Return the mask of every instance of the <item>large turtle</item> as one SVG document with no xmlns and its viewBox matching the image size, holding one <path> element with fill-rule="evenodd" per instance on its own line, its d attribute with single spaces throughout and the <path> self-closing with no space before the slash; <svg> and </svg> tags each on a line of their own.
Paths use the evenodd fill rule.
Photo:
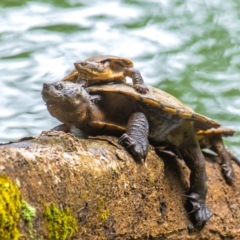
<svg viewBox="0 0 240 240">
<path fill-rule="evenodd" d="M 98 55 L 88 58 L 83 61 L 77 61 L 74 63 L 75 67 L 71 72 L 62 79 L 64 81 L 69 81 L 81 83 L 86 86 L 89 86 L 94 84 L 110 82 L 115 82 L 122 83 L 126 82 L 125 76 L 132 78 L 134 88 L 140 93 L 146 93 L 148 90 L 147 86 L 146 86 L 140 73 L 136 68 L 133 68 L 133 62 L 129 59 L 116 56 L 108 55 Z"/>
<path fill-rule="evenodd" d="M 68 130 L 73 126 L 78 128 L 86 133 L 91 135 L 104 134 L 116 134 L 120 136 L 119 142 L 125 146 L 138 161 L 146 158 L 148 149 L 148 138 L 156 142 L 167 142 L 176 147 L 191 171 L 190 180 L 190 189 L 187 198 L 192 207 L 192 213 L 195 219 L 197 228 L 202 229 L 205 224 L 211 216 L 211 213 L 205 202 L 207 191 L 207 178 L 205 168 L 205 160 L 201 150 L 195 133 L 196 129 L 201 130 L 205 130 L 221 126 L 217 122 L 195 112 L 177 99 L 169 94 L 153 87 L 148 86 L 149 92 L 144 95 L 137 93 L 132 86 L 127 84 L 97 85 L 91 86 L 86 89 L 81 85 L 65 81 L 49 83 L 43 84 L 42 96 L 51 115 L 56 118 L 64 124 L 55 128 L 55 130 Z"/>
<path fill-rule="evenodd" d="M 235 132 L 234 130 L 226 128 L 216 128 L 218 129 L 199 130 L 197 131 L 197 135 L 200 146 L 202 149 L 207 148 L 211 149 L 219 159 L 223 174 L 227 182 L 227 183 L 231 184 L 233 183 L 235 178 L 234 171 L 233 169 L 231 160 L 232 160 L 240 166 L 240 159 L 237 158 L 224 144 L 222 137 L 224 137 L 233 136 Z M 204 153 L 211 157 L 212 152 L 206 152 Z"/>
</svg>

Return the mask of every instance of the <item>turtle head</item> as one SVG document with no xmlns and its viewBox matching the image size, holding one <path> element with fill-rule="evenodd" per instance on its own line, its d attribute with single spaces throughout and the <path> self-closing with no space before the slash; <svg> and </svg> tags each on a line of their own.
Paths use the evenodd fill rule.
<svg viewBox="0 0 240 240">
<path fill-rule="evenodd" d="M 82 85 L 66 81 L 59 81 L 57 82 L 44 83 L 42 91 L 42 97 L 45 102 L 49 112 L 52 116 L 64 123 L 69 123 L 70 121 L 74 121 L 80 117 L 80 116 L 84 116 L 86 112 L 90 105 L 89 95 L 86 91 L 82 86 Z"/>
<path fill-rule="evenodd" d="M 42 94 L 43 100 L 47 103 L 53 101 L 59 101 L 68 102 L 74 104 L 78 104 L 80 103 L 89 97 L 88 93 L 86 91 L 82 86 L 82 85 L 66 81 L 57 81 L 59 82 L 55 82 L 45 83 L 43 85 Z"/>
<path fill-rule="evenodd" d="M 88 80 L 97 80 L 101 79 L 104 80 L 109 78 L 109 75 L 110 77 L 112 73 L 111 69 L 110 69 L 107 61 L 93 62 L 95 61 L 78 61 L 74 63 L 75 68 L 78 72 L 80 76 L 81 77 Z"/>
</svg>

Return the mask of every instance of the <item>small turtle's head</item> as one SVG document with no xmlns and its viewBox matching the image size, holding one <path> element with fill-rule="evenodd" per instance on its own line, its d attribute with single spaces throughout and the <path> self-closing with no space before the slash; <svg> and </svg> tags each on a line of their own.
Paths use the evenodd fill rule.
<svg viewBox="0 0 240 240">
<path fill-rule="evenodd" d="M 97 80 L 101 79 L 104 80 L 108 78 L 111 74 L 111 70 L 106 62 L 102 62 L 86 61 L 78 61 L 74 63 L 74 65 L 80 76 L 81 77 L 87 80 Z"/>
<path fill-rule="evenodd" d="M 82 85 L 66 81 L 59 81 L 57 82 L 43 83 L 42 96 L 43 99 L 46 103 L 48 110 L 52 116 L 64 123 L 69 123 L 69 121 L 73 121 L 77 118 L 82 114 L 84 115 L 84 113 L 89 105 L 89 95 L 82 86 Z"/>
</svg>

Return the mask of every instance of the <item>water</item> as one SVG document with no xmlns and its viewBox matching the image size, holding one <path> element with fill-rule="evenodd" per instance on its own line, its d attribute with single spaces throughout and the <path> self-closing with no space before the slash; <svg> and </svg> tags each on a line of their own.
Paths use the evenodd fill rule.
<svg viewBox="0 0 240 240">
<path fill-rule="evenodd" d="M 226 139 L 226 144 L 240 157 L 240 123 L 240 29 L 240 4 L 239 0 L 222 1 L 218 0 L 188 0 L 184 1 L 164 0 L 138 1 L 130 0 L 122 1 L 118 0 L 106 1 L 72 0 L 33 1 L 13 0 L 0 0 L 0 72 L 1 76 L 0 85 L 1 90 L 0 99 L 0 142 L 5 142 L 27 136 L 34 136 L 59 124 L 57 120 L 51 117 L 47 111 L 40 94 L 43 83 L 60 79 L 73 68 L 73 62 L 98 54 L 111 54 L 130 58 L 141 72 L 147 84 L 152 84 L 174 95 L 200 113 L 204 114 L 237 131 L 234 137 Z"/>
</svg>

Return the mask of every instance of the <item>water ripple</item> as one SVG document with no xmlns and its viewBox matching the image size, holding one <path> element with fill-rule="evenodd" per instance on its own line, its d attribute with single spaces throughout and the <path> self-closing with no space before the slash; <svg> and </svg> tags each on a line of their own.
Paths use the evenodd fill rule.
<svg viewBox="0 0 240 240">
<path fill-rule="evenodd" d="M 199 112 L 217 120 L 226 126 L 238 131 L 235 137 L 226 139 L 226 143 L 240 155 L 239 143 L 240 93 L 239 81 L 240 77 L 240 49 L 239 45 L 240 37 L 239 27 L 240 23 L 239 13 L 240 5 L 238 0 L 231 0 L 223 2 L 219 0 L 201 1 L 179 1 L 153 0 L 149 1 L 115 0 L 109 2 L 80 0 L 23 1 L 11 0 L 2 0 L 0 4 L 0 67 L 1 77 L 0 86 L 1 90 L 0 101 L 0 142 L 12 140 L 28 135 L 34 135 L 58 125 L 58 121 L 49 115 L 40 94 L 43 82 L 54 81 L 60 79 L 73 68 L 73 62 L 97 54 L 109 54 L 118 55 L 132 59 L 148 84 L 153 84 L 171 93 Z"/>
</svg>

